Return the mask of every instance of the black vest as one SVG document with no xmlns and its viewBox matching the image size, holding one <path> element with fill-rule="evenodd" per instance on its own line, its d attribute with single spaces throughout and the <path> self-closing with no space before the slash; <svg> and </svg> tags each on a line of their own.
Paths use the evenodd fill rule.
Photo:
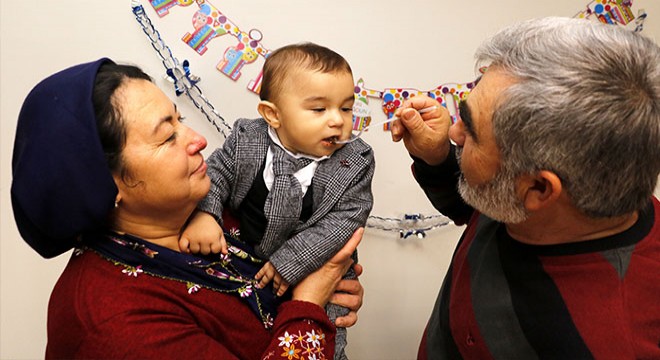
<svg viewBox="0 0 660 360">
<path fill-rule="evenodd" d="M 255 245 L 260 243 L 263 237 L 267 223 L 267 220 L 264 213 L 264 207 L 266 199 L 269 193 L 263 178 L 263 173 L 265 166 L 264 162 L 252 186 L 239 208 L 240 235 L 240 239 L 245 242 Z M 302 209 L 300 219 L 303 222 L 307 221 L 311 216 L 313 212 L 313 203 L 312 186 L 310 185 L 303 198 Z"/>
</svg>

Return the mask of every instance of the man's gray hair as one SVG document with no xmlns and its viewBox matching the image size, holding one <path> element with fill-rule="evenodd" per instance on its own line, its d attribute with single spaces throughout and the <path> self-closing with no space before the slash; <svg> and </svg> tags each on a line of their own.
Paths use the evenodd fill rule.
<svg viewBox="0 0 660 360">
<path fill-rule="evenodd" d="M 517 174 L 549 170 L 557 174 L 574 205 L 582 212 L 593 217 L 613 217 L 642 209 L 652 195 L 660 173 L 660 48 L 648 38 L 618 26 L 602 24 L 582 19 L 556 18 L 543 18 L 520 23 L 502 30 L 481 46 L 476 53 L 477 65 L 497 66 L 518 80 L 500 96 L 493 118 L 493 126 L 497 144 L 502 154 L 502 164 Z"/>
</svg>

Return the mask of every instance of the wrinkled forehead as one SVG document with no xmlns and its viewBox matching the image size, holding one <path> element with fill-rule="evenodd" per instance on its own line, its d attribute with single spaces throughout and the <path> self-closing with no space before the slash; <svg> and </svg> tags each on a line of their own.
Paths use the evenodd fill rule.
<svg viewBox="0 0 660 360">
<path fill-rule="evenodd" d="M 171 100 L 158 86 L 149 81 L 140 79 L 128 79 L 116 92 L 113 100 L 121 113 L 123 119 L 125 120 L 127 129 L 131 126 L 137 125 L 144 126 L 155 126 L 164 116 L 170 116 L 178 111 L 175 104 Z"/>
<path fill-rule="evenodd" d="M 488 70 L 475 81 L 476 85 L 471 91 L 467 99 L 467 104 L 475 117 L 491 119 L 493 113 L 501 101 L 504 101 L 504 97 L 507 89 L 519 81 L 503 68 L 498 66 L 490 66 Z"/>
</svg>

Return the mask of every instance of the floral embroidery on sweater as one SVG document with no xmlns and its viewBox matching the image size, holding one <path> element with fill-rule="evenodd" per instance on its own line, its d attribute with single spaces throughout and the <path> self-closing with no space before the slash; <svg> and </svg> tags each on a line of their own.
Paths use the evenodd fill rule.
<svg viewBox="0 0 660 360">
<path fill-rule="evenodd" d="M 194 256 L 176 252 L 128 234 L 119 234 L 110 232 L 106 235 L 89 237 L 84 240 L 85 246 L 74 251 L 74 256 L 78 256 L 86 249 L 91 249 L 120 268 L 122 273 L 129 278 L 136 278 L 143 274 L 165 279 L 179 281 L 184 284 L 187 294 L 192 295 L 206 289 L 235 295 L 244 300 L 250 308 L 261 321 L 266 329 L 272 329 L 277 306 L 282 301 L 277 299 L 271 289 L 261 289 L 254 286 L 259 282 L 253 277 L 265 261 L 253 255 L 254 250 L 249 246 L 225 234 L 228 244 L 229 253 L 205 256 Z"/>
<path fill-rule="evenodd" d="M 326 359 L 324 352 L 326 343 L 325 339 L 325 335 L 320 329 L 313 329 L 310 331 L 298 331 L 298 333 L 290 333 L 286 330 L 283 335 L 277 338 L 280 341 L 278 345 L 282 352 L 278 358 L 285 358 L 289 360 L 315 360 Z M 265 359 L 271 356 L 267 356 Z"/>
</svg>

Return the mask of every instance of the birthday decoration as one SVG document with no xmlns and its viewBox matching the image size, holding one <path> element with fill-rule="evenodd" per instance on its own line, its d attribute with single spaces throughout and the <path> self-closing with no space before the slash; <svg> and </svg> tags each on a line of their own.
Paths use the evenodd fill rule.
<svg viewBox="0 0 660 360">
<path fill-rule="evenodd" d="M 616 25 L 621 25 L 626 26 L 634 22 L 635 27 L 633 31 L 638 32 L 643 30 L 643 23 L 647 15 L 643 9 L 640 9 L 638 17 L 636 18 L 631 8 L 633 0 L 596 0 L 588 3 L 586 9 L 578 13 L 573 17 L 586 19 L 595 18 L 599 21 L 607 24 Z"/>
<path fill-rule="evenodd" d="M 372 90 L 364 87 L 364 79 L 359 79 L 356 88 L 356 93 L 365 98 L 371 97 L 383 100 L 382 109 L 388 119 L 392 118 L 396 109 L 402 105 L 404 101 L 414 96 L 425 95 L 437 100 L 443 106 L 448 107 L 448 102 L 451 102 L 453 109 L 458 109 L 459 102 L 465 100 L 470 91 L 474 86 L 476 82 L 471 82 L 463 84 L 455 83 L 443 84 L 432 90 L 422 91 L 416 89 L 406 88 L 387 88 L 383 90 Z M 458 116 L 454 114 L 451 121 L 456 122 Z M 385 130 L 389 129 L 389 123 L 384 125 Z"/>
<path fill-rule="evenodd" d="M 216 8 L 204 0 L 148 0 L 160 18 L 167 15 L 170 9 L 176 6 L 188 6 L 195 3 L 200 7 L 193 17 L 194 32 L 185 34 L 181 39 L 201 56 L 206 52 L 208 43 L 215 37 L 229 34 L 237 38 L 238 44 L 226 49 L 223 58 L 215 68 L 235 81 L 240 77 L 242 67 L 255 61 L 258 56 L 267 57 L 271 52 L 261 45 L 262 35 L 259 30 L 253 29 L 246 33 L 242 31 Z M 227 137 L 225 130 L 231 131 L 231 127 L 215 109 L 196 84 L 200 81 L 199 77 L 192 75 L 188 61 L 179 62 L 162 39 L 138 1 L 132 0 L 131 7 L 136 19 L 151 42 L 166 70 L 167 78 L 174 85 L 176 96 L 186 95 L 223 137 Z M 458 109 L 459 102 L 464 101 L 476 82 L 460 83 L 447 83 L 430 90 L 423 91 L 410 88 L 386 88 L 382 90 L 374 90 L 365 87 L 364 80 L 360 78 L 355 87 L 354 130 L 362 130 L 371 122 L 369 98 L 377 98 L 383 101 L 382 109 L 389 120 L 395 111 L 406 100 L 417 95 L 425 95 L 434 98 L 447 108 L 449 103 L 453 109 Z M 574 16 L 586 19 L 594 18 L 607 24 L 627 26 L 634 25 L 634 32 L 642 31 L 647 14 L 643 9 L 639 10 L 637 18 L 632 14 L 632 0 L 595 0 L 588 3 L 587 8 Z M 447 225 L 452 221 L 442 215 L 425 216 L 421 214 L 406 214 L 401 218 L 385 218 L 373 215 L 368 218 L 367 226 L 386 231 L 397 231 L 401 240 L 410 237 L 424 238 L 427 231 Z M 248 89 L 258 94 L 260 90 L 262 73 L 249 82 Z M 459 114 L 452 115 L 453 122 L 457 121 Z M 482 68 L 479 72 L 484 73 L 486 68 Z M 218 126 L 219 121 L 225 129 Z"/>
<path fill-rule="evenodd" d="M 235 37 L 238 43 L 225 49 L 222 60 L 217 64 L 216 69 L 233 80 L 238 80 L 241 75 L 241 69 L 247 64 L 253 63 L 260 56 L 266 58 L 271 51 L 261 46 L 262 34 L 258 29 L 253 29 L 248 32 L 242 31 L 236 24 L 210 3 L 204 0 L 150 0 L 151 5 L 160 17 L 167 15 L 173 6 L 187 6 L 196 3 L 199 8 L 193 16 L 192 21 L 194 32 L 185 34 L 182 39 L 187 44 L 201 56 L 207 51 L 207 46 L 212 39 L 228 34 Z M 257 78 L 249 82 L 248 89 L 253 92 L 259 94 L 261 82 L 261 73 Z"/>
<path fill-rule="evenodd" d="M 201 56 L 207 51 L 207 46 L 212 39 L 228 34 L 235 37 L 238 43 L 225 49 L 222 60 L 217 64 L 216 69 L 234 81 L 240 79 L 242 67 L 253 62 L 260 56 L 266 58 L 271 51 L 260 44 L 263 37 L 259 30 L 253 29 L 248 32 L 242 30 L 217 8 L 205 0 L 150 0 L 151 5 L 160 17 L 165 17 L 174 6 L 186 7 L 195 3 L 199 8 L 192 17 L 193 32 L 184 35 L 181 39 Z M 450 109 L 458 109 L 459 103 L 465 99 L 474 85 L 474 82 L 462 83 L 447 83 L 430 90 L 421 90 L 410 88 L 386 88 L 382 90 L 376 90 L 365 88 L 363 79 L 359 79 L 355 88 L 355 102 L 353 120 L 353 130 L 361 130 L 369 125 L 371 121 L 369 98 L 381 99 L 383 112 L 389 120 L 406 99 L 420 95 L 425 95 L 437 100 L 444 106 Z M 637 19 L 631 10 L 632 0 L 594 0 L 587 4 L 586 9 L 574 16 L 587 19 L 593 17 L 604 23 L 626 25 L 635 21 L 636 26 L 635 31 L 641 31 L 646 14 L 642 10 Z M 260 72 L 256 79 L 249 81 L 248 90 L 258 94 L 260 90 L 262 74 Z M 451 121 L 457 122 L 458 112 L 454 110 Z M 385 130 L 389 129 L 390 123 L 382 125 Z"/>
<path fill-rule="evenodd" d="M 150 0 L 151 5 L 160 17 L 166 16 L 173 7 L 178 6 L 186 7 L 195 3 L 199 8 L 193 16 L 192 21 L 194 32 L 185 34 L 181 39 L 201 56 L 208 50 L 207 46 L 212 39 L 227 34 L 234 36 L 238 40 L 238 44 L 227 48 L 224 52 L 223 58 L 215 68 L 236 82 L 241 75 L 241 69 L 247 64 L 253 63 L 260 56 L 266 58 L 271 51 L 261 45 L 262 33 L 255 28 L 245 33 L 232 21 L 217 8 L 205 0 Z M 355 88 L 356 99 L 354 108 L 353 123 L 353 130 L 361 130 L 370 124 L 371 120 L 369 104 L 369 97 L 381 99 L 383 103 L 382 108 L 388 119 L 392 117 L 395 111 L 404 101 L 410 97 L 423 94 L 438 100 L 443 106 L 447 106 L 446 102 L 449 97 L 456 109 L 459 102 L 465 98 L 474 84 L 448 84 L 442 85 L 433 90 L 423 91 L 414 89 L 388 88 L 381 90 L 373 90 L 364 88 L 364 82 L 361 78 Z M 260 90 L 262 73 L 248 83 L 248 90 L 258 94 Z M 384 129 L 389 129 L 390 124 L 385 124 Z"/>
<path fill-rule="evenodd" d="M 355 100 L 353 108 L 353 130 L 360 131 L 362 130 L 370 124 L 371 120 L 369 104 L 367 94 L 363 89 L 363 85 L 364 81 L 360 79 L 355 87 Z"/>
</svg>

